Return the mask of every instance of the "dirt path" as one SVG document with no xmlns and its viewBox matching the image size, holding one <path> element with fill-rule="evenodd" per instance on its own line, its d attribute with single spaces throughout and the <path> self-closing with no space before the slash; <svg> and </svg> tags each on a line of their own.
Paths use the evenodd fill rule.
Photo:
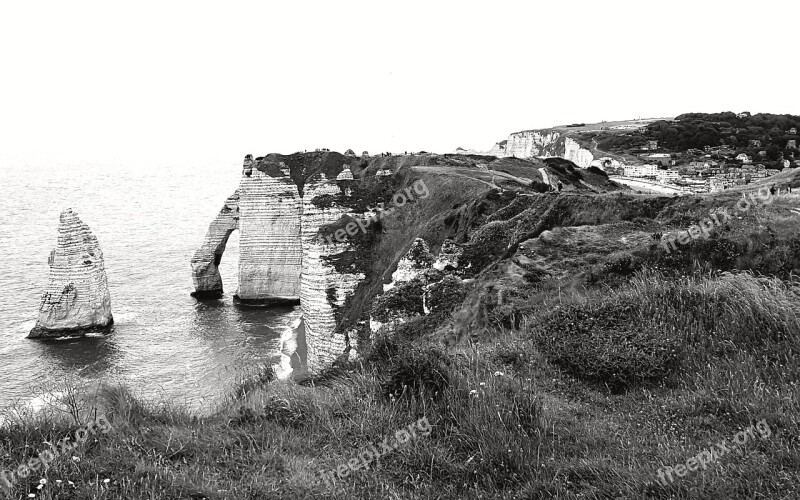
<svg viewBox="0 0 800 500">
<path fill-rule="evenodd" d="M 460 167 L 438 166 L 414 166 L 412 170 L 440 175 L 448 175 L 462 177 L 483 183 L 493 188 L 503 189 L 494 182 L 494 178 L 501 178 L 515 182 L 523 186 L 529 186 L 534 182 L 530 179 L 522 178 L 503 172 L 493 170 L 471 169 Z M 478 176 L 491 176 L 491 181 L 486 181 Z"/>
<path fill-rule="evenodd" d="M 492 182 L 490 182 L 471 176 L 452 171 L 459 167 L 439 167 L 417 166 L 411 168 L 414 170 L 439 175 L 447 175 L 461 177 L 480 182 L 487 185 L 492 188 L 501 189 L 501 188 Z M 482 172 L 488 173 L 488 171 L 484 171 Z"/>
</svg>

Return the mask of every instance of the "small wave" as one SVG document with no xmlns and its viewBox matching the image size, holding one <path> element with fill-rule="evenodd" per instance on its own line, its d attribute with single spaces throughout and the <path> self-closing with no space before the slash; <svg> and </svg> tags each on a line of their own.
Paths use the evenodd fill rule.
<svg viewBox="0 0 800 500">
<path fill-rule="evenodd" d="M 284 319 L 283 323 L 284 323 L 279 340 L 279 352 L 285 355 L 291 355 L 297 350 L 297 337 L 296 333 L 302 321 L 302 312 L 296 309 L 290 317 Z"/>
<path fill-rule="evenodd" d="M 28 332 L 35 327 L 36 323 L 36 319 L 32 319 L 30 320 L 26 320 L 21 322 L 16 325 L 15 326 L 15 327 L 25 331 Z"/>
<path fill-rule="evenodd" d="M 126 311 L 121 313 L 114 312 L 114 317 L 115 323 L 119 323 L 130 322 L 138 317 L 140 315 L 136 312 L 130 311 L 130 312 Z"/>
<path fill-rule="evenodd" d="M 293 369 L 291 365 L 291 357 L 285 354 L 281 354 L 278 363 L 272 364 L 272 368 L 275 375 L 278 380 L 287 380 L 292 377 Z"/>
</svg>

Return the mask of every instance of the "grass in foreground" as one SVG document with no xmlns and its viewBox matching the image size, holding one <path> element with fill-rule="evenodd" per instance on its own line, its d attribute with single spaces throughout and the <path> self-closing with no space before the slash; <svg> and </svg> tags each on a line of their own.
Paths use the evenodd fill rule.
<svg viewBox="0 0 800 500">
<path fill-rule="evenodd" d="M 42 472 L 16 483 L 11 498 L 177 498 L 791 498 L 800 488 L 800 369 L 797 365 L 800 299 L 797 288 L 780 281 L 748 275 L 697 276 L 680 281 L 650 272 L 637 274 L 624 288 L 598 296 L 546 296 L 525 316 L 521 330 L 484 331 L 480 341 L 443 353 L 438 345 L 422 339 L 381 339 L 364 361 L 335 369 L 308 385 L 267 382 L 246 384 L 211 416 L 197 419 L 179 408 L 142 402 L 120 387 L 105 387 L 97 396 L 114 430 L 98 435 Z M 13 468 L 79 427 L 71 417 L 22 418 L 0 432 L 1 469 Z M 773 435 L 750 440 L 739 453 L 727 453 L 703 469 L 663 484 L 656 474 L 661 466 L 674 466 L 763 419 Z M 385 454 L 378 462 L 327 485 L 322 476 L 424 416 L 431 425 L 431 433 Z M 605 370 L 620 385 L 610 388 L 598 382 L 597 370 Z M 620 317 L 623 321 L 607 322 L 604 317 Z"/>
</svg>

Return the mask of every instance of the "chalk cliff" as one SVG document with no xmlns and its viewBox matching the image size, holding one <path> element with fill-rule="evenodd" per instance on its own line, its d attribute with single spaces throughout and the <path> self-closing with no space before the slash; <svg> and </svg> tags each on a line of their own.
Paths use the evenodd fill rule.
<svg viewBox="0 0 800 500">
<path fill-rule="evenodd" d="M 573 162 L 581 168 L 585 169 L 589 167 L 594 159 L 593 155 L 589 150 L 582 148 L 578 142 L 568 137 L 565 137 L 564 144 L 565 151 L 562 157 Z"/>
<path fill-rule="evenodd" d="M 341 309 L 345 307 L 347 299 L 366 276 L 353 267 L 338 268 L 332 263 L 335 256 L 354 251 L 353 243 L 349 241 L 339 242 L 332 238 L 327 242 L 325 227 L 336 223 L 344 217 L 358 217 L 363 215 L 350 210 L 339 203 L 319 204 L 320 200 L 352 195 L 353 176 L 349 169 L 342 169 L 332 181 L 323 172 L 315 174 L 305 185 L 302 207 L 302 271 L 300 279 L 300 301 L 305 326 L 308 366 L 319 367 L 345 353 L 354 356 L 358 348 L 356 335 L 346 329 L 342 331 L 337 327 Z"/>
<path fill-rule="evenodd" d="M 330 362 L 357 354 L 383 323 L 403 324 L 443 313 L 445 305 L 460 298 L 471 275 L 480 270 L 497 245 L 507 248 L 506 238 L 513 227 L 496 234 L 482 233 L 480 240 L 465 246 L 470 231 L 507 203 L 507 194 L 486 182 L 486 168 L 478 168 L 488 162 L 488 168 L 542 169 L 542 161 L 476 159 L 460 155 L 438 155 L 432 154 L 362 157 L 349 156 L 327 151 L 287 155 L 273 154 L 257 158 L 246 156 L 238 189 L 226 202 L 192 261 L 196 298 L 221 296 L 222 288 L 218 267 L 230 232 L 239 228 L 241 244 L 237 298 L 241 304 L 271 305 L 283 301 L 299 301 L 302 316 L 309 373 L 324 369 Z M 527 191 L 529 187 L 501 177 L 494 181 L 510 189 Z M 513 213 L 538 199 L 525 196 L 507 210 Z"/>
<path fill-rule="evenodd" d="M 50 268 L 48 284 L 43 294 L 36 324 L 27 338 L 50 338 L 83 335 L 89 332 L 108 330 L 113 324 L 113 319 L 102 251 L 95 236 L 71 209 L 65 209 L 60 216 L 57 245 L 50 255 L 48 262 Z"/>
<path fill-rule="evenodd" d="M 498 157 L 504 157 L 508 156 L 506 152 L 507 144 L 507 140 L 503 140 L 495 144 L 486 154 Z"/>
<path fill-rule="evenodd" d="M 560 156 L 556 151 L 558 147 L 561 134 L 557 131 L 545 129 L 543 130 L 532 130 L 513 133 L 509 135 L 506 143 L 505 156 L 511 156 L 519 158 L 544 157 L 551 156 Z"/>
<path fill-rule="evenodd" d="M 245 158 L 240 184 L 209 228 L 202 246 L 196 252 L 191 262 L 195 289 L 193 295 L 198 298 L 217 298 L 223 293 L 218 268 L 228 238 L 233 230 L 240 230 L 239 281 L 235 299 L 242 304 L 267 306 L 300 303 L 303 314 L 309 367 L 322 365 L 356 349 L 357 340 L 339 325 L 340 309 L 366 275 L 354 267 L 336 268 L 336 257 L 353 251 L 353 241 L 324 238 L 324 227 L 335 225 L 343 219 L 362 217 L 364 212 L 348 208 L 346 200 L 352 196 L 355 182 L 352 168 L 358 168 L 358 158 L 326 152 L 311 154 L 280 155 L 274 154 L 254 159 L 250 154 Z"/>
<path fill-rule="evenodd" d="M 594 159 L 593 154 L 588 150 L 581 147 L 579 143 L 562 131 L 555 129 L 544 129 L 518 132 L 510 134 L 507 140 L 496 144 L 487 154 L 501 157 L 534 158 L 559 157 L 570 160 L 581 168 L 588 168 Z"/>
<path fill-rule="evenodd" d="M 253 167 L 252 158 L 246 158 L 239 190 L 240 194 L 239 208 L 240 212 L 239 228 L 240 232 L 239 286 L 235 296 L 240 302 L 262 305 L 275 305 L 297 303 L 300 297 L 300 282 L 302 251 L 300 240 L 302 201 L 298 188 L 291 178 L 289 169 L 285 163 L 278 162 L 269 174 Z"/>
</svg>

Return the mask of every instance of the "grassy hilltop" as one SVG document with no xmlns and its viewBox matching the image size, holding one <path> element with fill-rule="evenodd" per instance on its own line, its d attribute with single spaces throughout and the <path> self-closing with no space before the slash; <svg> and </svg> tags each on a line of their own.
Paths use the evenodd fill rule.
<svg viewBox="0 0 800 500">
<path fill-rule="evenodd" d="M 768 186 L 800 188 L 800 175 L 791 169 L 760 184 L 715 195 L 679 198 L 629 194 L 595 169 L 578 170 L 565 160 L 525 160 L 457 155 L 373 158 L 353 172 L 363 180 L 357 194 L 371 203 L 390 194 L 375 190 L 368 174 L 392 169 L 397 190 L 422 179 L 431 195 L 398 209 L 355 242 L 363 257 L 342 257 L 341 265 L 361 265 L 367 278 L 339 318 L 342 325 L 359 324 L 372 310 L 406 317 L 403 323 L 381 330 L 360 360 L 339 362 L 319 376 L 294 383 L 273 381 L 268 369 L 235 387 L 227 401 L 200 417 L 168 402 L 144 401 L 121 386 L 69 390 L 75 418 L 50 414 L 18 418 L 0 432 L 0 470 L 15 468 L 94 417 L 93 406 L 106 415 L 112 431 L 92 435 L 86 443 L 14 485 L 11 498 L 206 498 L 210 499 L 281 498 L 564 498 L 792 498 L 800 487 L 800 195 L 769 194 Z M 380 290 L 416 237 L 424 239 L 435 256 L 448 238 L 464 249 L 457 269 L 440 274 L 432 271 L 381 296 Z M 343 478 L 329 474 L 388 438 L 390 444 L 423 417 L 431 425 L 401 445 Z M 658 469 L 680 465 L 726 439 L 731 451 L 716 450 L 704 467 L 660 481 Z M 421 314 L 423 285 L 438 289 L 428 314 Z M 547 183 L 562 182 L 562 193 L 548 192 Z M 731 446 L 737 434 L 747 441 L 738 447 Z"/>
</svg>

